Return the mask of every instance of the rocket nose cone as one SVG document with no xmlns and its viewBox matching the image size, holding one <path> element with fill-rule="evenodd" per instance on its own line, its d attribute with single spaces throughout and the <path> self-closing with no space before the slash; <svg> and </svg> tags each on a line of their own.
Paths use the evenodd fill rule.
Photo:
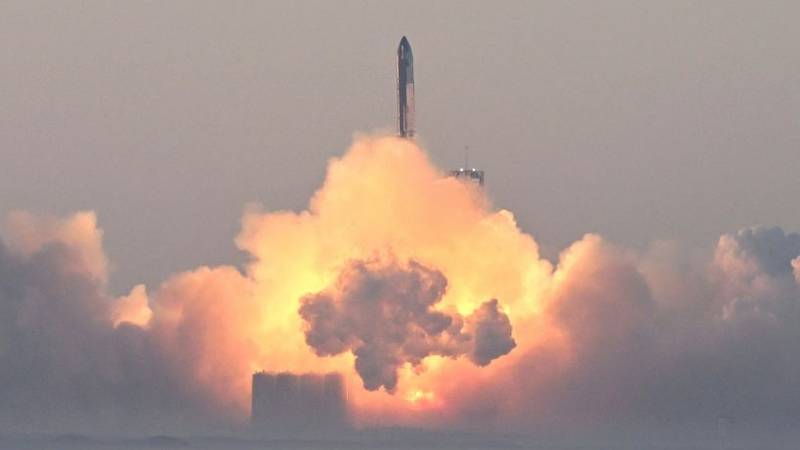
<svg viewBox="0 0 800 450">
<path fill-rule="evenodd" d="M 399 46 L 401 48 L 410 48 L 410 44 L 406 36 L 403 36 L 400 41 Z"/>
</svg>

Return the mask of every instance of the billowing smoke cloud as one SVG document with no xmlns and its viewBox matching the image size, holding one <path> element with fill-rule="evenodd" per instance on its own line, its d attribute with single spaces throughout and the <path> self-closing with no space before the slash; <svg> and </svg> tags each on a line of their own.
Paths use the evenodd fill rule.
<svg viewBox="0 0 800 450">
<path fill-rule="evenodd" d="M 8 231 L 10 237 L 8 245 L 0 243 L 0 399 L 0 415 L 2 422 L 10 424 L 49 424 L 54 420 L 65 422 L 66 426 L 75 426 L 71 418 L 114 408 L 118 402 L 134 406 L 140 372 L 125 372 L 125 367 L 141 356 L 137 347 L 143 337 L 134 330 L 122 329 L 118 334 L 108 319 L 115 301 L 104 293 L 103 284 L 106 277 L 105 258 L 100 247 L 100 233 L 95 226 L 93 214 L 83 213 L 62 221 L 51 218 L 38 218 L 18 212 L 10 217 Z"/>
<path fill-rule="evenodd" d="M 191 427 L 223 422 L 240 408 L 214 391 L 211 377 L 236 387 L 236 367 L 219 364 L 231 347 L 240 347 L 241 342 L 227 343 L 218 336 L 218 327 L 211 327 L 215 307 L 239 295 L 233 288 L 243 283 L 243 277 L 234 268 L 202 269 L 177 275 L 164 285 L 150 307 L 144 286 L 136 286 L 129 295 L 116 299 L 106 293 L 107 265 L 95 216 L 90 213 L 79 213 L 68 219 L 37 217 L 24 213 L 12 213 L 6 228 L 7 244 L 0 242 L 0 422 L 4 428 L 38 431 L 93 430 L 161 430 Z M 177 306 L 173 305 L 171 295 L 177 287 L 180 292 Z M 238 309 L 226 306 L 220 315 L 230 315 Z"/>
<path fill-rule="evenodd" d="M 307 323 L 306 341 L 319 356 L 330 356 L 350 351 L 355 355 L 355 367 L 366 389 L 375 390 L 382 387 L 393 393 L 398 382 L 397 369 L 405 363 L 418 367 L 427 356 L 434 355 L 453 357 L 468 354 L 477 365 L 487 365 L 494 359 L 507 353 L 515 346 L 508 317 L 498 310 L 497 299 L 484 303 L 468 318 L 466 329 L 462 317 L 455 312 L 449 314 L 433 309 L 445 293 L 448 282 L 441 273 L 414 261 L 404 265 L 392 260 L 388 262 L 377 259 L 369 261 L 354 261 L 343 270 L 333 286 L 321 292 L 303 298 L 299 313 Z"/>
<path fill-rule="evenodd" d="M 556 265 L 540 258 L 534 238 L 519 230 L 510 211 L 494 210 L 478 187 L 442 175 L 413 142 L 389 137 L 360 137 L 343 157 L 332 161 L 323 185 L 302 213 L 247 211 L 236 244 L 252 257 L 246 267 L 202 267 L 169 276 L 160 286 L 137 286 L 121 297 L 107 292 L 108 266 L 94 214 L 82 213 L 63 219 L 12 214 L 0 243 L 0 428 L 77 429 L 82 421 L 97 426 L 154 430 L 173 426 L 246 423 L 252 371 L 341 372 L 349 383 L 348 398 L 358 423 L 516 428 L 527 431 L 557 427 L 656 426 L 713 428 L 720 417 L 737 427 L 800 426 L 800 235 L 773 228 L 753 228 L 722 236 L 711 253 L 699 259 L 674 243 L 659 243 L 642 252 L 623 249 L 590 234 L 563 251 Z"/>
<path fill-rule="evenodd" d="M 458 403 L 457 410 L 473 412 L 485 426 L 487 414 L 494 426 L 538 427 L 541 431 L 566 428 L 633 427 L 637 429 L 674 428 L 713 432 L 721 419 L 738 429 L 793 429 L 800 421 L 800 393 L 795 386 L 800 377 L 800 288 L 793 272 L 800 249 L 796 247 L 800 234 L 786 234 L 778 228 L 752 228 L 721 237 L 710 262 L 692 261 L 672 245 L 659 244 L 643 254 L 626 251 L 590 234 L 564 252 L 555 271 L 543 319 L 557 331 L 548 343 L 510 354 L 514 361 L 466 394 L 453 392 L 449 398 Z"/>
<path fill-rule="evenodd" d="M 469 353 L 470 359 L 479 366 L 486 366 L 493 360 L 511 351 L 517 345 L 512 336 L 512 328 L 508 316 L 500 310 L 498 300 L 493 299 L 482 304 L 467 319 L 467 328 L 472 336 L 474 343 Z"/>
</svg>

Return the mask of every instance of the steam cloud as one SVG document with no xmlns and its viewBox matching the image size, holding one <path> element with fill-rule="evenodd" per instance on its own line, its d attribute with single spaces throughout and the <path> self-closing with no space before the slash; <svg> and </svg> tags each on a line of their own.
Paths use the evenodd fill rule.
<svg viewBox="0 0 800 450">
<path fill-rule="evenodd" d="M 231 399 L 224 400 L 200 374 L 237 386 L 236 375 L 242 367 L 229 367 L 208 361 L 226 356 L 229 346 L 215 336 L 219 329 L 211 326 L 214 310 L 228 298 L 237 298 L 236 288 L 244 279 L 232 268 L 203 269 L 176 275 L 165 284 L 149 306 L 145 288 L 137 285 L 129 295 L 116 299 L 106 292 L 107 265 L 94 213 L 79 213 L 70 218 L 36 217 L 26 213 L 13 213 L 9 218 L 6 232 L 8 243 L 0 242 L 0 421 L 3 428 L 33 431 L 73 431 L 99 428 L 158 431 L 220 423 L 220 417 L 235 415 L 238 408 Z M 238 307 L 225 308 L 223 316 L 232 314 Z"/>
<path fill-rule="evenodd" d="M 672 244 L 658 244 L 640 256 L 614 246 L 595 235 L 588 235 L 561 254 L 544 317 L 559 335 L 548 344 L 530 347 L 489 381 L 476 385 L 471 393 L 457 397 L 460 410 L 485 410 L 503 418 L 492 423 L 512 422 L 521 427 L 534 424 L 542 430 L 621 424 L 642 429 L 669 427 L 710 431 L 721 417 L 742 429 L 793 429 L 800 419 L 800 392 L 793 386 L 800 377 L 800 307 L 800 288 L 795 271 L 800 260 L 799 235 L 772 228 L 757 227 L 721 236 L 710 262 L 693 261 Z"/>
<path fill-rule="evenodd" d="M 121 298 L 107 292 L 108 264 L 102 249 L 102 235 L 91 212 L 60 219 L 12 213 L 0 244 L 0 425 L 1 429 L 76 430 L 82 423 L 127 429 L 154 429 L 192 425 L 244 423 L 248 413 L 250 376 L 254 370 L 316 372 L 340 371 L 349 381 L 351 406 L 360 422 L 518 428 L 527 431 L 561 426 L 642 425 L 707 426 L 723 416 L 740 425 L 797 427 L 800 417 L 800 235 L 773 228 L 750 228 L 722 236 L 711 254 L 697 260 L 676 243 L 658 243 L 641 253 L 619 247 L 589 234 L 564 251 L 555 265 L 539 257 L 535 240 L 518 229 L 510 212 L 493 210 L 475 187 L 441 175 L 412 142 L 388 137 L 360 137 L 344 156 L 331 162 L 325 182 L 303 213 L 247 211 L 237 245 L 252 256 L 246 267 L 203 267 L 169 276 L 159 287 L 137 286 Z"/>
<path fill-rule="evenodd" d="M 498 310 L 498 300 L 488 301 L 467 318 L 466 330 L 463 318 L 456 313 L 448 314 L 431 309 L 441 300 L 448 282 L 441 273 L 413 261 L 404 266 L 394 261 L 386 263 L 379 260 L 353 262 L 341 272 L 335 285 L 325 291 L 304 297 L 299 313 L 307 322 L 306 341 L 319 356 L 331 356 L 350 350 L 356 356 L 355 367 L 366 389 L 375 390 L 382 387 L 393 393 L 397 384 L 397 368 L 407 362 L 417 367 L 429 355 L 456 357 L 468 353 L 475 364 L 487 365 L 494 359 L 507 353 L 516 345 L 511 335 L 511 326 L 507 316 Z"/>
</svg>

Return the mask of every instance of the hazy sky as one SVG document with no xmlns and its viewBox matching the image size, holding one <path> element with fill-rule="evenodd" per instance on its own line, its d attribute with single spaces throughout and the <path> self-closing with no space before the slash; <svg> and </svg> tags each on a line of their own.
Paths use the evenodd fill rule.
<svg viewBox="0 0 800 450">
<path fill-rule="evenodd" d="M 588 231 L 631 246 L 666 238 L 712 247 L 718 235 L 752 224 L 778 225 L 788 230 L 800 230 L 800 210 L 792 205 L 800 193 L 800 55 L 800 3 L 793 1 L 631 1 L 430 2 L 412 0 L 385 2 L 328 1 L 314 2 L 0 2 L 0 215 L 17 208 L 59 215 L 82 209 L 96 209 L 113 269 L 113 287 L 123 292 L 136 282 L 156 283 L 175 270 L 240 260 L 233 243 L 245 204 L 259 201 L 267 209 L 302 209 L 323 178 L 327 158 L 342 154 L 357 131 L 395 129 L 395 50 L 400 37 L 407 34 L 414 49 L 418 137 L 441 167 L 460 166 L 467 144 L 471 162 L 487 170 L 487 189 L 497 205 L 514 211 L 521 225 L 552 254 Z"/>
</svg>

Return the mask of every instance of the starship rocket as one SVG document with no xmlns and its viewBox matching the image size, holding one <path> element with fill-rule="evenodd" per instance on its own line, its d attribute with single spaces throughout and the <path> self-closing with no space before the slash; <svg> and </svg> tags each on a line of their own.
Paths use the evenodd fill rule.
<svg viewBox="0 0 800 450">
<path fill-rule="evenodd" d="M 414 88 L 413 65 L 413 56 L 410 44 L 404 35 L 401 40 L 397 52 L 398 58 L 398 133 L 400 137 L 409 138 L 414 138 Z"/>
</svg>

